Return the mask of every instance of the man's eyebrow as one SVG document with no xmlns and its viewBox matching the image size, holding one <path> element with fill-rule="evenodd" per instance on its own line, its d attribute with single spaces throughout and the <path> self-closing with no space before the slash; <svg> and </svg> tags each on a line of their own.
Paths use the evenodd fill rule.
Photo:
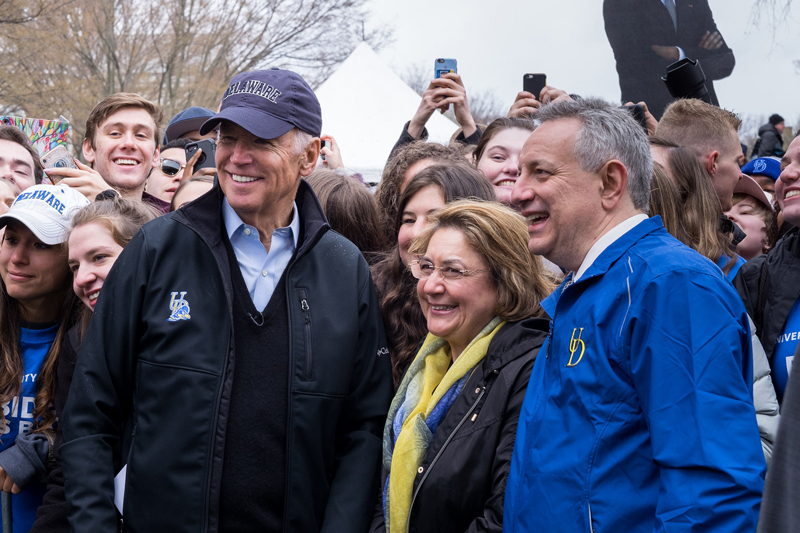
<svg viewBox="0 0 800 533">
<path fill-rule="evenodd" d="M 32 164 L 25 160 L 21 159 L 16 159 L 16 158 L 12 160 L 12 163 L 16 165 L 21 165 L 25 166 L 30 169 L 34 168 L 33 167 Z M 1 160 L 5 159 L 1 156 L 0 157 L 0 161 Z"/>
</svg>

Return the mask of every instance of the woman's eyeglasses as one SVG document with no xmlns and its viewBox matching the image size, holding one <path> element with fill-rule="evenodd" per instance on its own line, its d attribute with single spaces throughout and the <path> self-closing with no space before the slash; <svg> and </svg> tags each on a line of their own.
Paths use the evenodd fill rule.
<svg viewBox="0 0 800 533">
<path fill-rule="evenodd" d="M 430 277 L 438 269 L 443 280 L 448 281 L 454 281 L 462 279 L 466 276 L 486 271 L 482 269 L 474 269 L 468 270 L 445 266 L 435 266 L 431 262 L 423 260 L 415 260 L 410 262 L 409 268 L 413 276 L 417 279 L 425 279 Z"/>
<path fill-rule="evenodd" d="M 168 176 L 175 176 L 182 170 L 186 167 L 186 164 L 182 164 L 176 161 L 169 159 L 161 158 L 161 164 L 160 166 L 161 172 Z"/>
</svg>

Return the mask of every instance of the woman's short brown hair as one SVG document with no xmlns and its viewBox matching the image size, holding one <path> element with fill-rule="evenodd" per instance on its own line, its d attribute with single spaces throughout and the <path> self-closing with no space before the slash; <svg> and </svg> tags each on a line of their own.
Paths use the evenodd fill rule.
<svg viewBox="0 0 800 533">
<path fill-rule="evenodd" d="M 530 253 L 528 246 L 529 237 L 526 224 L 519 214 L 497 202 L 481 202 L 462 200 L 447 205 L 430 216 L 430 223 L 412 243 L 409 250 L 410 254 L 421 255 L 425 252 L 434 233 L 442 228 L 452 228 L 462 232 L 470 246 L 488 263 L 498 294 L 497 314 L 504 320 L 517 321 L 527 318 L 545 316 L 540 304 L 555 288 L 546 275 L 540 258 Z"/>
</svg>

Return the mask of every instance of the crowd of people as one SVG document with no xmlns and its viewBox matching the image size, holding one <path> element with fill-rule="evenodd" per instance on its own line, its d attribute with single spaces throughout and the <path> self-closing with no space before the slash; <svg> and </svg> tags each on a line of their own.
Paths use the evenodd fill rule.
<svg viewBox="0 0 800 533">
<path fill-rule="evenodd" d="M 699 100 L 677 100 L 638 121 L 627 107 L 545 86 L 540 94 L 519 93 L 507 116 L 484 125 L 474 122 L 461 76 L 454 72 L 432 81 L 393 147 L 376 190 L 346 168 L 336 138 L 322 134 L 321 106 L 309 85 L 294 71 L 271 69 L 239 73 L 221 97 L 217 112 L 196 106 L 180 112 L 162 129 L 162 109 L 137 94 L 117 93 L 100 101 L 89 116 L 77 168 L 44 168 L 28 138 L 13 126 L 0 126 L 0 280 L 0 402 L 3 406 L 0 466 L 4 527 L 13 532 L 186 531 L 398 532 L 685 531 L 790 532 L 800 529 L 800 375 L 790 373 L 800 336 L 800 138 L 783 140 L 784 120 L 773 114 L 749 160 L 741 147 L 737 115 Z M 448 145 L 427 142 L 426 121 L 451 105 L 460 127 Z"/>
</svg>

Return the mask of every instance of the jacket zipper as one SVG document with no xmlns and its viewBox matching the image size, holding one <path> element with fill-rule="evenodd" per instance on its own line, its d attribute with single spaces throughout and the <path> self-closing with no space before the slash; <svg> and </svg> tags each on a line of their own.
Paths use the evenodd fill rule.
<svg viewBox="0 0 800 533">
<path fill-rule="evenodd" d="M 313 364 L 312 349 L 312 343 L 311 322 L 310 307 L 307 298 L 307 293 L 305 289 L 299 289 L 300 302 L 304 317 L 305 344 L 306 346 L 306 364 L 304 380 L 310 380 L 312 377 Z"/>
<path fill-rule="evenodd" d="M 590 502 L 587 499 L 587 502 L 589 518 L 590 532 L 592 533 L 596 533 L 594 528 L 593 526 L 593 522 Z"/>
<path fill-rule="evenodd" d="M 408 512 L 406 533 L 410 533 L 410 523 L 411 513 L 418 494 L 424 482 L 428 476 L 430 471 L 448 445 L 460 428 L 466 421 L 475 409 L 486 391 L 486 386 L 483 387 L 479 395 L 468 411 L 448 437 L 442 447 L 428 466 L 424 475 L 417 487 L 413 495 L 411 504 Z"/>
</svg>

